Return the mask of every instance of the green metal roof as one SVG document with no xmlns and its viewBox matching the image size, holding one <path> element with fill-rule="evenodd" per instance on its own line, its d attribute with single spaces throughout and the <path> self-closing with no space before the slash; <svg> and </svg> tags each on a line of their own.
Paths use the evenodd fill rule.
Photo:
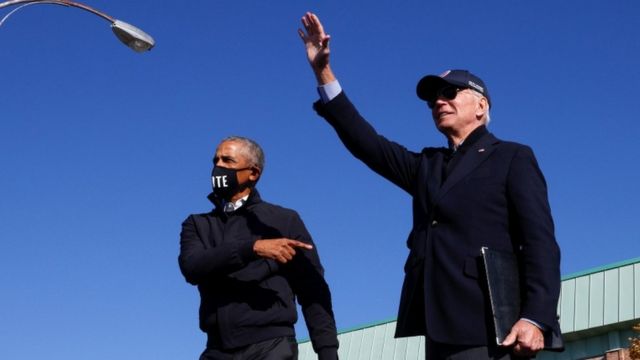
<svg viewBox="0 0 640 360">
<path fill-rule="evenodd" d="M 562 277 L 563 278 L 558 311 L 560 318 L 560 324 L 567 345 L 564 353 L 540 353 L 536 359 L 548 360 L 577 359 L 600 355 L 610 349 L 628 346 L 628 338 L 632 336 L 631 326 L 640 321 L 640 257 Z M 383 360 L 424 359 L 424 337 L 401 338 L 397 339 L 393 338 L 395 330 L 395 319 L 359 327 L 340 332 L 339 337 L 340 344 L 339 357 L 344 360 Z M 300 360 L 313 360 L 317 358 L 311 347 L 309 340 L 300 343 Z"/>
</svg>

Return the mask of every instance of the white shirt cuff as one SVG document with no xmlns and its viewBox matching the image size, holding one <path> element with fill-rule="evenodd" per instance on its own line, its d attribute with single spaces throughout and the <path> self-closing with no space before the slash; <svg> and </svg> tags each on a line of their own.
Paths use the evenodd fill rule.
<svg viewBox="0 0 640 360">
<path fill-rule="evenodd" d="M 543 325 L 537 322 L 530 319 L 525 318 L 521 318 L 521 320 L 523 320 L 532 324 L 539 328 L 542 332 L 546 331 L 546 327 Z"/>
<path fill-rule="evenodd" d="M 338 95 L 339 95 L 342 89 L 337 79 L 331 82 L 320 86 L 319 85 L 317 89 L 323 103 L 327 103 L 333 99 Z"/>
</svg>

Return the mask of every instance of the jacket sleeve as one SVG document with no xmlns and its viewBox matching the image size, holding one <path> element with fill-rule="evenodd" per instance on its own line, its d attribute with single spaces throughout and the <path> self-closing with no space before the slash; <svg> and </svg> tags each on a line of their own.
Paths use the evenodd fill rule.
<svg viewBox="0 0 640 360">
<path fill-rule="evenodd" d="M 297 213 L 294 213 L 289 226 L 292 238 L 313 245 L 313 250 L 300 250 L 289 265 L 288 270 L 291 286 L 296 295 L 306 322 L 314 350 L 318 355 L 319 360 L 337 360 L 337 350 L 338 346 L 337 333 L 332 306 L 330 290 L 324 278 L 324 270 L 320 262 L 318 253 L 309 233 Z"/>
<path fill-rule="evenodd" d="M 378 134 L 375 130 L 358 112 L 345 93 L 341 93 L 324 105 L 320 100 L 314 104 L 314 108 L 318 114 L 326 119 L 335 130 L 343 143 L 354 156 L 365 163 L 371 169 L 406 191 L 413 195 L 415 173 L 419 165 L 419 154 L 410 151 L 401 145 L 389 140 Z"/>
<path fill-rule="evenodd" d="M 560 250 L 554 236 L 554 226 L 548 201 L 547 188 L 545 180 L 532 151 L 529 147 L 522 146 L 516 152 L 511 164 L 507 180 L 507 190 L 510 203 L 512 217 L 511 221 L 521 248 L 522 265 L 521 269 L 524 282 L 524 296 L 521 317 L 527 318 L 546 325 L 551 330 L 557 323 L 557 306 L 560 289 Z"/>
<path fill-rule="evenodd" d="M 248 263 L 257 258 L 253 250 L 254 241 L 234 242 L 228 242 L 215 246 L 209 245 L 201 228 L 199 231 L 194 215 L 190 215 L 182 224 L 182 228 L 180 236 L 180 244 L 179 265 L 182 273 L 187 281 L 196 286 L 209 277 L 217 275 L 227 275 L 243 267 Z"/>
</svg>

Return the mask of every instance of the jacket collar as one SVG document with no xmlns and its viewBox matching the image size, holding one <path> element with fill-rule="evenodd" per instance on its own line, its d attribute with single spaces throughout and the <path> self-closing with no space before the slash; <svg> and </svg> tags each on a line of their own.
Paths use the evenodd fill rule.
<svg viewBox="0 0 640 360">
<path fill-rule="evenodd" d="M 248 198 L 241 208 L 237 210 L 244 209 L 242 208 L 247 208 L 262 201 L 259 193 L 256 188 L 252 188 Z M 222 211 L 223 207 L 222 200 L 215 196 L 216 195 L 212 192 L 206 197 L 214 204 L 217 211 Z"/>
<path fill-rule="evenodd" d="M 466 152 L 470 148 L 480 139 L 488 132 L 486 125 L 480 125 L 475 129 L 456 147 L 449 143 L 449 149 L 454 151 Z"/>
<path fill-rule="evenodd" d="M 487 131 L 468 148 L 465 155 L 457 166 L 442 184 L 431 184 L 430 190 L 435 190 L 436 195 L 433 196 L 433 202 L 435 203 L 451 189 L 457 183 L 471 172 L 478 166 L 491 156 L 495 149 L 495 146 L 499 141 L 494 135 Z"/>
</svg>

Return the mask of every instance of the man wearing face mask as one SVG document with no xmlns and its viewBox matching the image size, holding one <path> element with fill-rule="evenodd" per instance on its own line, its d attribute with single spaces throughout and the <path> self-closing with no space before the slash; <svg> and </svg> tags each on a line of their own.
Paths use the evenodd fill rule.
<svg viewBox="0 0 640 360">
<path fill-rule="evenodd" d="M 295 302 L 296 297 L 301 307 L 313 346 L 320 360 L 337 359 L 338 341 L 329 288 L 323 276 L 324 271 L 311 237 L 299 216 L 295 211 L 262 201 L 255 187 L 264 169 L 264 155 L 259 145 L 250 139 L 230 136 L 222 141 L 216 151 L 212 176 L 213 191 L 208 198 L 216 206 L 210 213 L 190 215 L 182 224 L 179 261 L 180 268 L 188 283 L 197 285 L 201 296 L 200 313 L 200 328 L 208 336 L 206 350 L 200 355 L 200 360 L 285 359 L 297 359 L 297 346 L 294 330 L 297 314 Z"/>
</svg>

